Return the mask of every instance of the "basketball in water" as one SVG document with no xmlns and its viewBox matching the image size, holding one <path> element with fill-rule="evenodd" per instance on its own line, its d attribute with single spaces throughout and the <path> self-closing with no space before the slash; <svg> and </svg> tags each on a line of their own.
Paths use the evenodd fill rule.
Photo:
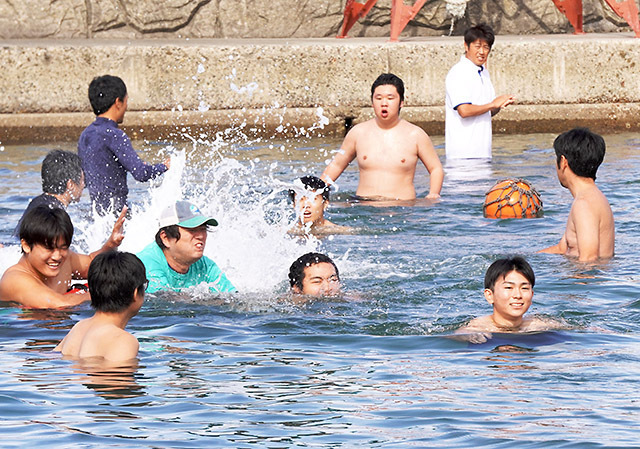
<svg viewBox="0 0 640 449">
<path fill-rule="evenodd" d="M 518 218 L 538 218 L 542 216 L 543 212 L 543 204 L 539 194 L 531 185 L 529 182 L 523 179 L 505 179 L 497 182 L 486 194 L 483 209 L 484 217 L 495 219 Z"/>
</svg>

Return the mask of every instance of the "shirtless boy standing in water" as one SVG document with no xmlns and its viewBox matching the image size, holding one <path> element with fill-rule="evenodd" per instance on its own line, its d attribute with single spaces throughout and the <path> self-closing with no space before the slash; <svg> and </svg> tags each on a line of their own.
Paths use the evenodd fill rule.
<svg viewBox="0 0 640 449">
<path fill-rule="evenodd" d="M 401 79 L 392 74 L 382 74 L 373 83 L 371 91 L 375 118 L 354 126 L 347 134 L 339 152 L 323 172 L 322 179 L 329 184 L 335 182 L 353 159 L 357 158 L 360 174 L 359 184 L 356 192 L 358 196 L 371 199 L 414 200 L 416 196 L 413 182 L 418 158 L 422 161 L 430 174 L 430 189 L 427 199 L 439 199 L 444 175 L 441 163 L 428 135 L 420 128 L 399 117 L 399 113 L 404 101 L 404 85 Z"/>
<path fill-rule="evenodd" d="M 591 261 L 610 258 L 614 255 L 615 231 L 614 220 L 611 208 L 605 196 L 595 184 L 597 170 L 605 156 L 605 143 L 602 137 L 585 128 L 575 128 L 560 135 L 553 141 L 557 159 L 557 174 L 560 184 L 571 192 L 574 199 L 569 215 L 565 232 L 559 243 L 540 251 L 545 253 L 560 254 L 576 258 L 580 261 Z"/>
</svg>

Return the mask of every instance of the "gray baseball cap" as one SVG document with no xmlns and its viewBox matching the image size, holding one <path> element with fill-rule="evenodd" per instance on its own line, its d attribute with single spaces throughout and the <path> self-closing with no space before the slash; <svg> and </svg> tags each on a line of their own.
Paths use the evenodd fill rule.
<svg viewBox="0 0 640 449">
<path fill-rule="evenodd" d="M 214 218 L 202 215 L 201 211 L 193 204 L 187 201 L 178 201 L 174 204 L 169 206 L 162 211 L 160 215 L 159 222 L 160 228 L 173 225 L 177 225 L 184 228 L 195 228 L 204 224 L 217 227 L 218 223 Z"/>
</svg>

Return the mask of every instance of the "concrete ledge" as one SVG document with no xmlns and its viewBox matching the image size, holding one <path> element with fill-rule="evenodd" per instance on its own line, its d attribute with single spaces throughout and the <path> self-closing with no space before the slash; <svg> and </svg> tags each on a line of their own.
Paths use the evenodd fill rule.
<svg viewBox="0 0 640 449">
<path fill-rule="evenodd" d="M 404 116 L 432 134 L 443 134 L 444 80 L 449 69 L 462 55 L 462 37 L 423 37 L 392 44 L 382 38 L 324 39 L 187 40 L 108 40 L 5 41 L 0 46 L 3 73 L 0 82 L 0 143 L 76 139 L 91 118 L 86 89 L 92 77 L 107 73 L 120 75 L 127 84 L 131 101 L 124 125 L 133 138 L 179 138 L 188 127 L 191 133 L 223 131 L 232 128 L 249 135 L 278 134 L 293 136 L 302 134 L 341 135 L 347 125 L 370 117 L 370 84 L 377 75 L 386 71 L 398 74 L 406 82 Z M 640 46 L 631 33 L 607 34 L 528 36 L 498 36 L 490 60 L 489 70 L 497 93 L 515 93 L 518 103 L 494 117 L 497 132 L 554 132 L 578 124 L 609 131 L 639 129 L 640 73 L 635 64 L 640 60 Z"/>
<path fill-rule="evenodd" d="M 350 125 L 371 118 L 372 111 L 369 107 L 344 110 L 325 110 L 317 108 L 264 109 L 188 112 L 151 111 L 147 112 L 128 112 L 122 127 L 132 139 L 180 141 L 203 135 L 211 136 L 221 132 L 228 138 L 240 133 L 249 136 L 273 137 L 325 136 L 342 137 Z M 494 133 L 518 133 L 561 132 L 576 126 L 587 126 L 600 133 L 640 130 L 640 103 L 621 104 L 513 105 L 493 118 Z M 52 113 L 48 114 L 0 114 L 0 143 L 11 144 L 27 142 L 40 143 L 77 140 L 81 132 L 95 117 L 89 113 Z M 420 126 L 431 135 L 444 135 L 444 111 L 442 106 L 425 107 L 405 107 L 402 111 L 402 117 Z"/>
</svg>

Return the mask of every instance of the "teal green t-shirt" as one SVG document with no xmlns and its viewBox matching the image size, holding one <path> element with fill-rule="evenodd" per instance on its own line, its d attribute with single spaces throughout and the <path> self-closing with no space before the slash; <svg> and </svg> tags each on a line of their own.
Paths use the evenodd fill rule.
<svg viewBox="0 0 640 449">
<path fill-rule="evenodd" d="M 167 262 L 163 252 L 156 242 L 152 242 L 141 251 L 137 255 L 145 265 L 147 277 L 149 281 L 147 292 L 153 293 L 159 290 L 170 290 L 177 291 L 186 288 L 195 286 L 205 282 L 210 284 L 210 290 L 217 292 L 234 292 L 236 289 L 214 261 L 205 256 L 200 259 L 190 266 L 188 272 L 184 274 L 174 271 Z"/>
</svg>

